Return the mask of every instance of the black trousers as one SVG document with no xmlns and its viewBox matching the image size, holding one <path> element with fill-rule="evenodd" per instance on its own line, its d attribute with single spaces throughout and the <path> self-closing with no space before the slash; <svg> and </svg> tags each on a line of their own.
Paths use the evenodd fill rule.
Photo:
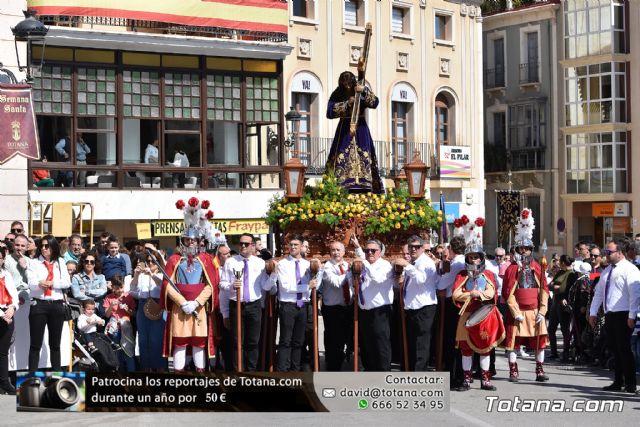
<svg viewBox="0 0 640 427">
<path fill-rule="evenodd" d="M 233 372 L 234 362 L 233 363 L 234 358 L 232 330 L 224 327 L 221 328 L 222 334 L 221 340 L 216 349 L 216 354 L 217 358 L 216 363 L 216 370 L 224 369 L 225 372 Z M 218 314 L 217 320 L 221 326 L 223 324 L 223 318 L 221 314 Z"/>
<path fill-rule="evenodd" d="M 614 384 L 624 385 L 627 388 L 636 388 L 635 362 L 631 347 L 630 340 L 633 330 L 627 326 L 628 311 L 610 312 L 605 314 L 605 329 L 607 336 L 607 342 L 610 350 L 613 355 L 615 366 L 615 375 Z"/>
<path fill-rule="evenodd" d="M 257 300 L 249 303 L 241 303 L 241 314 L 242 354 L 242 363 L 243 371 L 248 372 L 256 371 L 258 359 L 262 317 L 261 300 Z M 229 303 L 229 314 L 231 322 L 232 350 L 232 362 L 233 370 L 237 372 L 237 355 L 236 351 L 237 347 L 237 302 L 231 300 Z"/>
<path fill-rule="evenodd" d="M 437 308 L 437 304 L 425 306 L 419 309 L 413 310 L 407 309 L 405 311 L 407 327 L 407 338 L 409 362 L 409 366 L 412 371 L 426 371 L 431 351 L 431 332 Z"/>
<path fill-rule="evenodd" d="M 359 320 L 358 324 L 359 332 L 359 347 L 362 364 L 366 371 L 389 371 L 391 363 L 390 321 L 392 313 L 392 305 L 386 305 L 368 310 L 359 309 Z"/>
<path fill-rule="evenodd" d="M 556 333 L 558 325 L 560 325 L 563 338 L 563 358 L 568 357 L 570 346 L 570 337 L 571 313 L 562 305 L 560 301 L 554 301 L 551 307 L 551 311 L 548 329 L 548 336 L 549 336 L 551 355 L 557 355 L 557 340 Z"/>
<path fill-rule="evenodd" d="M 45 327 L 48 329 L 49 347 L 49 353 L 52 370 L 61 370 L 61 364 L 60 343 L 64 321 L 64 307 L 61 301 L 53 301 L 33 300 L 37 303 L 30 307 L 29 321 L 30 337 L 30 345 L 28 367 L 30 371 L 34 371 L 38 369 Z"/>
<path fill-rule="evenodd" d="M 8 356 L 14 329 L 15 321 L 8 324 L 2 319 L 0 319 L 0 387 L 5 386 L 10 382 L 8 371 Z"/>
<path fill-rule="evenodd" d="M 326 371 L 341 371 L 345 356 L 345 347 L 347 346 L 353 321 L 353 306 L 347 306 L 337 305 L 329 306 L 322 304 L 322 312 L 324 324 L 324 338 Z"/>
<path fill-rule="evenodd" d="M 282 372 L 289 371 L 300 371 L 301 367 L 301 352 L 304 341 L 307 318 L 307 309 L 308 303 L 305 303 L 303 307 L 297 307 L 297 304 L 293 302 L 280 302 L 279 308 L 280 336 L 278 348 L 278 353 L 277 370 Z"/>
<path fill-rule="evenodd" d="M 307 315 L 305 329 L 305 335 L 301 353 L 301 360 L 303 365 L 308 364 L 310 369 L 314 369 L 314 347 L 315 345 L 313 337 L 314 336 L 313 329 L 313 306 L 311 301 L 306 305 Z"/>
<path fill-rule="evenodd" d="M 449 297 L 445 299 L 444 307 L 440 307 L 444 310 L 444 326 L 443 349 L 444 369 L 450 373 L 450 383 L 451 387 L 460 386 L 463 382 L 462 360 L 460 351 L 456 347 L 456 333 L 459 317 L 458 310 L 452 302 L 452 298 Z"/>
</svg>

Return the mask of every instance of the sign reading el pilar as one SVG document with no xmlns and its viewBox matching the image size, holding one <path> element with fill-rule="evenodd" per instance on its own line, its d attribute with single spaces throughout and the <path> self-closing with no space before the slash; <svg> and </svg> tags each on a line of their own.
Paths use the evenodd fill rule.
<svg viewBox="0 0 640 427">
<path fill-rule="evenodd" d="M 17 155 L 36 160 L 40 158 L 40 149 L 36 123 L 31 94 L 31 89 L 29 85 L 19 84 L 0 84 L 0 165 Z"/>
</svg>

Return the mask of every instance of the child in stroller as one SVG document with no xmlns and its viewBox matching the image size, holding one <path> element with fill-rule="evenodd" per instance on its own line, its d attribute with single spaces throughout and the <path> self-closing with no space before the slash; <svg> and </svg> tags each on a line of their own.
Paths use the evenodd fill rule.
<svg viewBox="0 0 640 427">
<path fill-rule="evenodd" d="M 80 319 L 83 306 L 81 302 L 69 297 L 68 302 L 73 314 L 74 319 L 77 319 L 78 325 L 74 332 L 73 353 L 73 369 L 80 371 L 116 372 L 119 365 L 117 346 L 103 333 L 95 331 L 87 337 L 80 328 L 81 323 Z M 93 348 L 88 347 L 90 341 Z M 100 319 L 103 325 L 104 320 Z M 91 339 L 88 342 L 87 338 Z"/>
<path fill-rule="evenodd" d="M 78 317 L 77 324 L 78 330 L 82 332 L 84 340 L 87 344 L 87 346 L 91 352 L 95 352 L 96 348 L 93 343 L 97 330 L 97 326 L 104 326 L 106 322 L 95 313 L 96 305 L 92 299 L 88 299 L 83 301 L 82 302 L 83 313 Z"/>
</svg>

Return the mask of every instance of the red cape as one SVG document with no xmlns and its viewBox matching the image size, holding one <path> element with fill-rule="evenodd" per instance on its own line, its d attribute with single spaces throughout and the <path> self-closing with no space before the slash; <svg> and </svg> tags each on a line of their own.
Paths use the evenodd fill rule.
<svg viewBox="0 0 640 427">
<path fill-rule="evenodd" d="M 514 262 L 506 269 L 503 281 L 502 294 L 503 299 L 506 301 L 512 293 L 517 283 L 517 278 L 519 270 L 518 264 Z M 535 260 L 531 260 L 530 268 L 534 271 L 534 276 L 537 284 L 543 288 L 545 292 L 549 293 L 549 291 L 545 275 L 541 273 L 541 265 Z"/>
<path fill-rule="evenodd" d="M 468 278 L 467 270 L 461 270 L 456 276 L 452 290 L 453 292 L 460 287 L 465 285 Z M 497 278 L 495 274 L 491 271 L 485 269 L 482 273 L 486 280 L 490 282 L 494 287 L 496 294 L 494 300 L 494 304 L 497 303 Z M 463 304 L 457 301 L 453 301 L 454 305 L 455 305 L 459 308 L 461 308 Z"/>
</svg>

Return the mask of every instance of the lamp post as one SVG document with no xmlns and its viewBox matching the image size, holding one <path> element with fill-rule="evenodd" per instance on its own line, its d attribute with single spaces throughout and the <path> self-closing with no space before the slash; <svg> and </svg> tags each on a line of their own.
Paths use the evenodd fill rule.
<svg viewBox="0 0 640 427">
<path fill-rule="evenodd" d="M 304 176 L 306 167 L 297 156 L 299 154 L 297 149 L 291 150 L 292 146 L 296 148 L 297 136 L 297 127 L 300 120 L 301 116 L 292 106 L 290 111 L 285 114 L 287 133 L 287 137 L 284 142 L 287 152 L 292 152 L 292 157 L 288 159 L 284 166 L 285 188 L 286 192 L 285 197 L 288 199 L 298 199 L 302 197 L 304 186 Z"/>
<path fill-rule="evenodd" d="M 45 39 L 48 29 L 44 24 L 35 18 L 36 12 L 33 10 L 22 11 L 26 18 L 18 23 L 15 27 L 11 29 L 14 36 L 15 49 L 18 67 L 19 71 L 26 71 L 26 83 L 30 84 L 33 80 L 32 69 L 32 46 L 34 42 L 42 42 L 43 46 L 43 53 Z M 27 42 L 26 63 L 23 67 L 20 63 L 20 56 L 18 48 L 18 42 Z"/>
<path fill-rule="evenodd" d="M 397 173 L 394 179 L 394 183 L 396 190 L 400 189 L 403 183 L 406 183 L 407 179 L 407 177 L 404 169 L 403 169 L 398 173 Z"/>
<path fill-rule="evenodd" d="M 425 182 L 427 173 L 429 168 L 420 158 L 420 153 L 416 150 L 413 160 L 403 168 L 407 178 L 410 196 L 415 199 L 420 199 L 424 198 L 425 190 Z"/>
</svg>

